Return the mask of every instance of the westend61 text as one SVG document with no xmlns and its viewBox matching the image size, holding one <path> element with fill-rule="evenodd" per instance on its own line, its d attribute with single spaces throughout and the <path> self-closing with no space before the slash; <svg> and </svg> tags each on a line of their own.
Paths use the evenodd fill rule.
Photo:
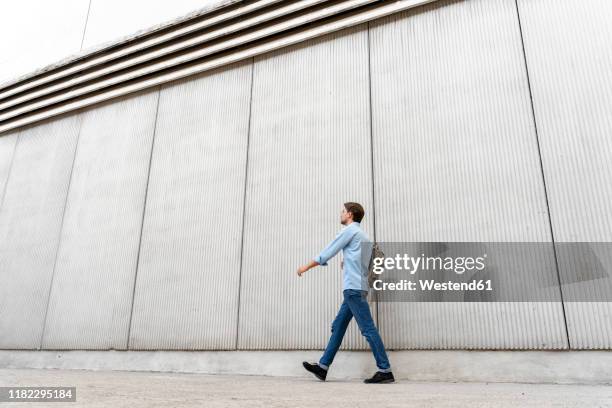
<svg viewBox="0 0 612 408">
<path fill-rule="evenodd" d="M 455 282 L 451 281 L 441 282 L 437 282 L 433 280 L 425 280 L 419 279 L 418 283 L 411 280 L 403 279 L 397 282 L 384 282 L 381 280 L 375 280 L 373 283 L 373 289 L 379 291 L 389 290 L 410 291 L 420 290 L 425 291 L 484 291 L 482 290 L 492 291 L 491 280 L 474 280 L 467 282 Z"/>
</svg>

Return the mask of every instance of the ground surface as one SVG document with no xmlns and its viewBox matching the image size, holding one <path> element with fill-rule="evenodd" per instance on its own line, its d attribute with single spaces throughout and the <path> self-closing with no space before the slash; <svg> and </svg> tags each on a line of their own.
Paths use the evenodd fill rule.
<svg viewBox="0 0 612 408">
<path fill-rule="evenodd" d="M 399 381 L 393 384 L 377 385 L 367 385 L 357 381 L 329 381 L 324 383 L 309 377 L 300 378 L 187 374 L 139 372 L 59 370 L 0 369 L 0 386 L 77 386 L 77 402 L 67 403 L 0 403 L 0 407 L 31 407 L 48 406 L 56 408 L 63 407 L 210 407 L 214 408 L 251 407 L 335 407 L 386 407 L 510 407 L 514 408 L 529 407 L 612 407 L 612 386 L 527 384 L 489 383 L 444 383 Z"/>
</svg>

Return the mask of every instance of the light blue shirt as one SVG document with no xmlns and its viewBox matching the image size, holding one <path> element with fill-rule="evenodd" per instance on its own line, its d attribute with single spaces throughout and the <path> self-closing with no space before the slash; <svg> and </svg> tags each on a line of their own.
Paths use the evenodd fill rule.
<svg viewBox="0 0 612 408">
<path fill-rule="evenodd" d="M 362 230 L 359 222 L 354 222 L 342 228 L 333 241 L 326 246 L 314 260 L 323 266 L 327 266 L 327 262 L 341 250 L 343 250 L 344 265 L 343 270 L 343 289 L 369 290 L 367 275 L 372 245 L 370 239 Z"/>
</svg>

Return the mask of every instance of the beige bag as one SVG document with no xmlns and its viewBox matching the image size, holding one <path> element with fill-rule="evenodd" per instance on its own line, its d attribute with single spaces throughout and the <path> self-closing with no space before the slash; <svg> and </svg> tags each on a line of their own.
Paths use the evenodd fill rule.
<svg viewBox="0 0 612 408">
<path fill-rule="evenodd" d="M 368 284 L 371 289 L 374 283 L 380 276 L 373 272 L 374 266 L 374 258 L 382 258 L 386 257 L 376 242 L 373 243 L 372 251 L 369 264 L 368 273 Z"/>
</svg>

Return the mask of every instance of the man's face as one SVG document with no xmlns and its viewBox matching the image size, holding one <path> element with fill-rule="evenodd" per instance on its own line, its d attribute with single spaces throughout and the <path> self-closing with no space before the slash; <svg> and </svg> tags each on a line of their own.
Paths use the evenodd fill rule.
<svg viewBox="0 0 612 408">
<path fill-rule="evenodd" d="M 346 225 L 352 218 L 352 213 L 348 212 L 347 211 L 345 207 L 343 207 L 341 213 L 341 217 L 340 222 L 342 225 Z"/>
</svg>

